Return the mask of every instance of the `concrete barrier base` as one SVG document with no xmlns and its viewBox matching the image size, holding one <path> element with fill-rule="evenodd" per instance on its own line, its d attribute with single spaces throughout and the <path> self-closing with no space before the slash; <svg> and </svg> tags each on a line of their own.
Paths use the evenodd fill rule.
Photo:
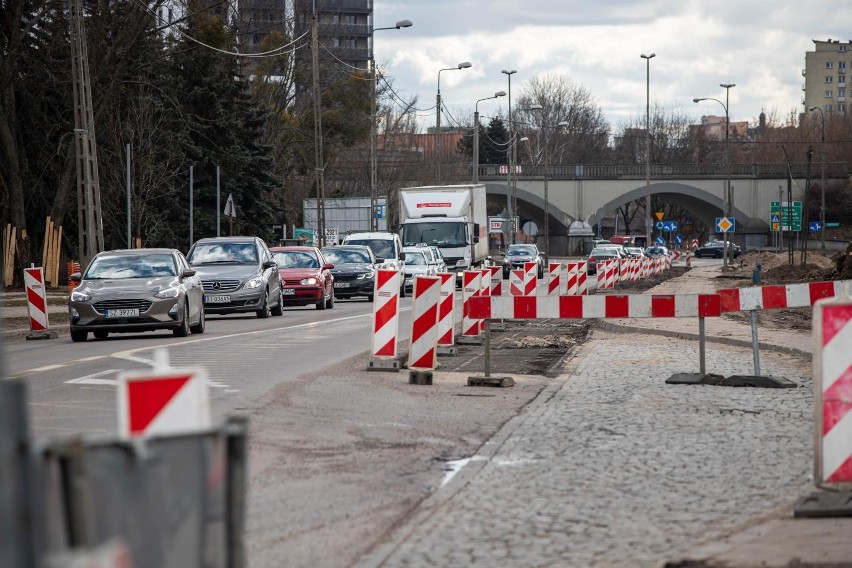
<svg viewBox="0 0 852 568">
<path fill-rule="evenodd" d="M 368 363 L 367 371 L 376 371 L 399 372 L 405 362 L 404 358 L 400 357 L 394 358 L 371 358 Z"/>
<path fill-rule="evenodd" d="M 794 517 L 852 517 L 852 491 L 830 492 L 826 491 L 824 492 L 816 492 L 801 498 L 796 503 L 794 509 Z"/>
<path fill-rule="evenodd" d="M 468 377 L 467 384 L 469 386 L 479 386 L 498 387 L 505 388 L 514 386 L 515 382 L 512 377 L 483 377 Z"/>
</svg>

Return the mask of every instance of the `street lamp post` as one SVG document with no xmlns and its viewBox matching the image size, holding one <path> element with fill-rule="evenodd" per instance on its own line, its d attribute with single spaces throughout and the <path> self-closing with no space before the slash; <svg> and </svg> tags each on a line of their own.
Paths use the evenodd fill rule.
<svg viewBox="0 0 852 568">
<path fill-rule="evenodd" d="M 650 132 L 650 106 L 649 99 L 650 59 L 655 57 L 655 52 L 649 55 L 641 54 L 640 57 L 646 60 L 646 188 L 645 195 L 646 199 L 645 210 L 646 208 L 645 222 L 646 246 L 649 246 L 652 232 L 651 209 L 650 186 L 651 137 Z"/>
<path fill-rule="evenodd" d="M 509 142 L 507 149 L 507 162 L 508 166 L 507 173 L 507 213 L 509 244 L 514 244 L 513 216 L 512 205 L 512 189 L 511 184 L 513 175 L 514 153 L 515 146 L 514 141 L 513 120 L 511 106 L 511 76 L 518 71 L 514 69 L 510 70 L 503 70 L 501 72 L 507 75 L 508 83 L 508 110 L 509 132 L 508 138 Z"/>
<path fill-rule="evenodd" d="M 731 213 L 731 197 L 730 150 L 729 127 L 729 90 L 736 84 L 720 84 L 720 86 L 726 89 L 726 102 L 711 97 L 695 98 L 692 101 L 696 103 L 707 100 L 712 100 L 718 102 L 725 109 L 725 138 L 726 150 L 725 154 L 726 186 L 724 192 L 724 217 L 729 217 Z M 728 240 L 728 234 L 726 230 L 723 234 L 723 268 L 727 270 L 729 253 Z"/>
<path fill-rule="evenodd" d="M 401 20 L 391 27 L 382 27 L 372 29 L 370 36 L 370 71 L 371 93 L 370 130 L 370 194 L 371 198 L 370 205 L 370 226 L 372 231 L 378 230 L 378 218 L 376 214 L 378 203 L 377 172 L 377 159 L 376 140 L 377 136 L 376 111 L 376 87 L 377 79 L 373 46 L 373 35 L 375 31 L 406 28 L 413 25 L 410 20 Z"/>
<path fill-rule="evenodd" d="M 483 98 L 476 101 L 475 107 L 473 131 L 473 146 L 472 150 L 473 158 L 473 169 L 472 178 L 474 184 L 478 183 L 479 137 L 479 122 L 478 103 L 482 101 L 498 98 L 506 95 L 506 91 L 498 91 L 492 96 Z"/>
<path fill-rule="evenodd" d="M 821 233 L 821 254 L 826 255 L 825 238 L 825 211 L 826 207 L 825 200 L 825 119 L 823 109 L 817 106 L 813 106 L 808 109 L 810 111 L 819 110 L 821 117 L 821 191 L 821 202 L 820 211 Z"/>
<path fill-rule="evenodd" d="M 461 62 L 456 67 L 448 68 L 443 68 L 439 70 L 438 77 L 436 103 L 436 135 L 435 143 L 436 165 L 436 185 L 441 185 L 441 115 L 442 107 L 440 87 L 440 75 L 442 71 L 449 70 L 459 70 L 472 67 L 470 62 Z"/>
</svg>

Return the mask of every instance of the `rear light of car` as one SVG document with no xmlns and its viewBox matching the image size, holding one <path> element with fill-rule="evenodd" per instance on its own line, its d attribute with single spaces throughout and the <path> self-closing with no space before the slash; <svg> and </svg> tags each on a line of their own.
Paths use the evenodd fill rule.
<svg viewBox="0 0 852 568">
<path fill-rule="evenodd" d="M 588 259 L 588 262 L 596 262 L 596 259 L 594 257 L 590 256 Z"/>
</svg>

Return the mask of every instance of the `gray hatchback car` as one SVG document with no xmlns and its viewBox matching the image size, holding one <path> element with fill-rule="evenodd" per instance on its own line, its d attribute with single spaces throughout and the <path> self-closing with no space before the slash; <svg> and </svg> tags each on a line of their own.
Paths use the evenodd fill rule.
<svg viewBox="0 0 852 568">
<path fill-rule="evenodd" d="M 85 341 L 90 331 L 98 339 L 106 339 L 110 332 L 136 332 L 169 329 L 177 336 L 184 337 L 191 333 L 203 333 L 205 329 L 205 317 L 201 282 L 180 252 L 173 249 L 130 249 L 102 252 L 94 257 L 82 276 L 78 273 L 71 275 L 71 280 L 79 283 L 72 291 L 69 300 L 70 334 L 73 342 Z"/>
<path fill-rule="evenodd" d="M 265 243 L 258 237 L 234 236 L 199 239 L 191 248 L 187 256 L 190 266 L 195 269 L 203 284 L 205 309 L 208 314 L 221 314 L 255 312 L 259 318 L 283 315 L 283 297 L 278 267 Z"/>
</svg>

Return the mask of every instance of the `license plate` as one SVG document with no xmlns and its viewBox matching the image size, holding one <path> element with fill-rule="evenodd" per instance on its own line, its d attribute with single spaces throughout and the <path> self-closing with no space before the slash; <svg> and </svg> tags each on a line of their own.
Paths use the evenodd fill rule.
<svg viewBox="0 0 852 568">
<path fill-rule="evenodd" d="M 139 308 L 135 309 L 116 309 L 106 310 L 105 317 L 110 318 L 114 318 L 139 317 Z"/>
<path fill-rule="evenodd" d="M 295 295 L 295 289 L 291 289 L 285 288 L 283 289 L 282 290 L 282 294 L 285 295 Z"/>
<path fill-rule="evenodd" d="M 232 300 L 229 295 L 204 295 L 204 303 L 228 303 Z"/>
<path fill-rule="evenodd" d="M 334 285 L 335 288 L 345 288 L 349 287 L 349 283 L 347 282 L 335 282 Z"/>
</svg>

